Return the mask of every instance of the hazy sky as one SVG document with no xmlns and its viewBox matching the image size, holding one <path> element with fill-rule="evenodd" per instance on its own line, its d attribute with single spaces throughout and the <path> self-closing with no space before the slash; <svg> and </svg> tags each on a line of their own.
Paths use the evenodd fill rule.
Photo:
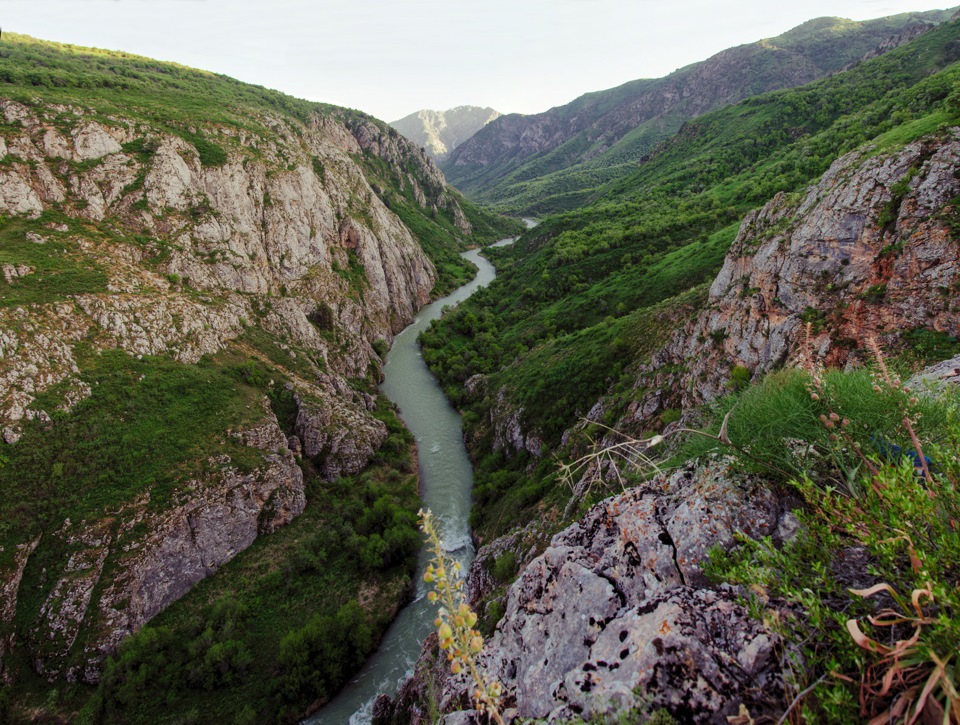
<svg viewBox="0 0 960 725">
<path fill-rule="evenodd" d="M 464 104 L 491 106 L 503 112 L 533 113 L 567 102 L 585 92 L 607 88 L 641 77 L 658 77 L 728 47 L 776 35 L 813 17 L 832 15 L 860 19 L 939 7 L 934 0 L 731 0 L 724 2 L 693 0 L 231 0 L 0 0 L 0 26 L 6 30 L 73 44 L 122 50 L 214 71 L 306 98 L 361 109 L 389 122 L 421 108 L 445 109 Z"/>
</svg>

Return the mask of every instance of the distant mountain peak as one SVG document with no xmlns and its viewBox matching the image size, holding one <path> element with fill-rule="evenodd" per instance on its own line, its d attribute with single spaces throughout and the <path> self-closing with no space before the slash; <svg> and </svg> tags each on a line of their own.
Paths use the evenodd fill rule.
<svg viewBox="0 0 960 725">
<path fill-rule="evenodd" d="M 423 147 L 430 156 L 438 161 L 444 158 L 458 146 L 469 139 L 484 126 L 502 115 L 493 108 L 468 105 L 462 105 L 443 111 L 422 109 L 389 124 L 413 142 Z"/>
</svg>

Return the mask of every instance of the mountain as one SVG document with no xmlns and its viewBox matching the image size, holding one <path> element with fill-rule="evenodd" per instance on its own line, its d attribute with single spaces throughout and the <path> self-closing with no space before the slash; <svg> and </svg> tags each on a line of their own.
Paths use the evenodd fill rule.
<svg viewBox="0 0 960 725">
<path fill-rule="evenodd" d="M 684 122 L 709 111 L 769 91 L 799 86 L 839 71 L 855 61 L 904 42 L 948 19 L 956 9 L 905 14 L 861 22 L 832 18 L 814 19 L 777 37 L 733 48 L 658 79 L 640 79 L 609 90 L 585 94 L 571 103 L 534 115 L 507 114 L 483 129 L 441 162 L 446 178 L 472 197 L 516 213 L 540 214 L 574 208 L 593 198 L 602 186 L 628 173 L 662 141 L 677 132 Z"/>
<path fill-rule="evenodd" d="M 691 120 L 631 175 L 620 181 L 597 203 L 544 219 L 510 248 L 490 251 L 501 272 L 493 283 L 423 334 L 424 358 L 465 416 L 467 436 L 477 463 L 473 525 L 481 537 L 498 536 L 529 517 L 523 506 L 565 500 L 554 487 L 552 457 L 578 438 L 578 421 L 585 417 L 605 426 L 632 419 L 631 434 L 672 422 L 691 405 L 718 395 L 735 375 L 751 375 L 759 358 L 780 365 L 795 343 L 796 326 L 789 344 L 767 334 L 773 319 L 832 320 L 826 308 L 843 310 L 854 301 L 845 296 L 820 305 L 796 291 L 803 284 L 884 299 L 892 284 L 870 276 L 850 259 L 843 269 L 819 267 L 788 287 L 781 277 L 799 263 L 775 255 L 764 284 L 756 283 L 746 268 L 731 274 L 727 285 L 743 282 L 731 295 L 746 301 L 761 292 L 769 314 L 750 317 L 757 338 L 738 334 L 741 310 L 692 335 L 699 343 L 669 359 L 649 380 L 639 374 L 676 329 L 694 321 L 716 320 L 719 301 L 707 294 L 733 244 L 740 245 L 754 213 L 769 203 L 794 210 L 818 199 L 808 189 L 845 158 L 833 175 L 847 176 L 874 157 L 886 159 L 918 139 L 930 137 L 923 148 L 953 148 L 949 128 L 959 120 L 955 83 L 960 74 L 960 24 L 954 20 L 890 52 L 808 86 L 759 96 Z M 829 222 L 825 211 L 810 227 L 809 249 L 826 242 L 817 237 L 817 225 L 856 237 L 868 219 L 882 217 L 881 228 L 890 227 L 911 183 L 929 158 L 923 155 L 907 164 L 911 179 L 884 178 L 846 189 L 860 206 Z M 891 345 L 908 345 L 895 332 L 956 335 L 930 304 L 917 302 L 924 319 L 903 320 L 889 327 Z M 943 193 L 930 200 L 940 225 L 925 236 L 950 233 L 953 208 L 947 181 Z M 867 256 L 879 266 L 893 264 L 903 245 L 892 235 Z M 790 211 L 744 248 L 794 227 L 800 212 Z M 849 331 L 835 334 L 851 343 L 865 341 Z M 937 299 L 940 281 L 922 292 Z M 708 354 L 715 344 L 729 364 Z M 675 372 L 676 386 L 660 384 Z M 864 274 L 854 283 L 845 273 Z M 910 222 L 898 233 L 909 237 Z"/>
<path fill-rule="evenodd" d="M 64 683 L 101 683 L 101 692 L 76 684 L 57 710 L 68 721 L 95 694 L 92 717 L 133 719 L 200 708 L 204 718 L 245 716 L 259 721 L 293 717 L 339 686 L 360 665 L 403 600 L 419 543 L 417 481 L 413 442 L 377 389 L 381 362 L 391 340 L 432 297 L 473 275 L 457 252 L 507 235 L 520 224 L 481 211 L 449 187 L 429 157 L 390 127 L 364 114 L 306 102 L 218 75 L 121 53 L 79 48 L 6 33 L 0 55 L 0 431 L 0 679 L 0 719 L 19 718 Z M 343 641 L 324 635 L 331 670 L 307 686 L 290 663 L 311 644 L 283 638 L 335 618 L 357 622 Z M 133 669 L 165 688 L 162 698 L 121 686 Z M 166 618 L 141 644 L 123 642 L 161 614 Z"/>
<path fill-rule="evenodd" d="M 502 115 L 493 109 L 470 106 L 461 106 L 445 111 L 421 110 L 398 120 L 390 122 L 390 125 L 414 143 L 424 148 L 429 156 L 437 162 L 445 158 L 459 146 L 468 140 L 482 128 Z"/>
<path fill-rule="evenodd" d="M 849 70 L 800 88 L 761 95 L 693 119 L 595 204 L 544 219 L 511 247 L 494 252 L 500 273 L 492 285 L 423 333 L 424 357 L 462 409 L 476 472 L 474 524 L 482 543 L 468 576 L 469 604 L 479 615 L 484 645 L 476 660 L 488 682 L 497 682 L 504 720 L 699 722 L 787 721 L 836 722 L 953 718 L 957 673 L 943 674 L 941 653 L 953 652 L 960 600 L 956 592 L 958 434 L 960 361 L 960 20 L 954 20 Z M 413 676 L 394 699 L 382 698 L 375 707 L 379 722 L 424 722 L 423 713 L 463 713 L 477 684 L 445 663 L 434 637 L 426 642 Z M 910 628 L 888 640 L 890 626 L 908 620 Z"/>
</svg>

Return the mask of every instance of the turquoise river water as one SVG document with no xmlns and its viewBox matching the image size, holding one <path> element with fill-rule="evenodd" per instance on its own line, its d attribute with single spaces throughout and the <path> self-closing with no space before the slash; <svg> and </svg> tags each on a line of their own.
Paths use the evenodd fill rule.
<svg viewBox="0 0 960 725">
<path fill-rule="evenodd" d="M 424 508 L 432 511 L 441 521 L 445 549 L 466 571 L 474 556 L 468 521 L 474 472 L 462 439 L 462 421 L 423 361 L 416 337 L 435 319 L 439 318 L 444 307 L 458 304 L 495 278 L 495 269 L 476 249 L 463 254 L 480 269 L 474 280 L 421 310 L 410 325 L 397 335 L 387 356 L 384 367 L 383 393 L 398 406 L 401 418 L 415 437 L 419 452 L 420 485 Z M 356 677 L 327 705 L 306 721 L 306 725 L 363 725 L 370 723 L 373 700 L 381 693 L 393 695 L 404 679 L 411 673 L 423 639 L 432 631 L 436 610 L 427 600 L 422 574 L 427 562 L 425 554 L 421 552 L 414 599 L 400 613 L 388 630 L 378 649 Z M 496 246 L 508 245 L 513 239 L 499 241 Z"/>
</svg>

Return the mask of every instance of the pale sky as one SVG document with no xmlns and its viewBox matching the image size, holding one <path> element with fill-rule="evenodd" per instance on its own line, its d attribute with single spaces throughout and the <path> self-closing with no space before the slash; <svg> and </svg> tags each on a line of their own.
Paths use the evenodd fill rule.
<svg viewBox="0 0 960 725">
<path fill-rule="evenodd" d="M 218 72 L 304 98 L 360 109 L 389 122 L 422 108 L 443 110 L 459 105 L 491 106 L 502 112 L 534 113 L 568 102 L 585 92 L 609 88 L 640 77 L 658 77 L 732 46 L 776 35 L 812 18 L 827 15 L 861 19 L 948 6 L 953 0 L 935 6 L 935 0 L 730 0 L 726 2 L 689 0 L 255 0 L 0 0 L 0 28 L 49 40 L 125 51 Z"/>
</svg>

